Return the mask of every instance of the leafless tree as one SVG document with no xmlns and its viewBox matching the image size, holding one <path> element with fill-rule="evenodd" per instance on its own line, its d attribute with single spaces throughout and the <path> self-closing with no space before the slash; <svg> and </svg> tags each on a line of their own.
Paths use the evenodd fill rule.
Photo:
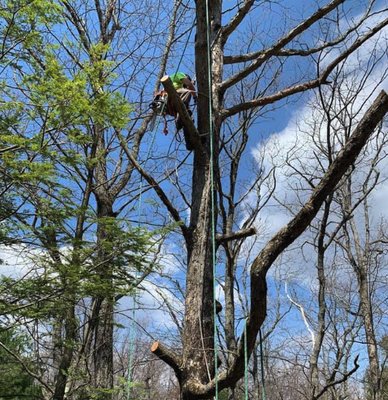
<svg viewBox="0 0 388 400">
<path fill-rule="evenodd" d="M 344 378 L 349 376 L 348 365 L 349 357 L 353 344 L 357 341 L 365 341 L 369 358 L 373 392 L 373 396 L 379 396 L 380 374 L 374 321 L 380 320 L 379 282 L 382 278 L 381 271 L 383 260 L 385 236 L 379 223 L 375 228 L 371 224 L 371 194 L 387 179 L 380 172 L 384 164 L 386 143 L 381 127 L 368 142 L 359 160 L 343 178 L 334 192 L 326 198 L 323 207 L 311 229 L 316 238 L 311 242 L 304 234 L 303 247 L 308 250 L 311 243 L 316 253 L 316 265 L 318 284 L 316 291 L 316 311 L 291 300 L 301 312 L 311 337 L 312 348 L 309 359 L 309 384 L 311 388 L 310 398 L 317 398 L 329 391 L 334 391 L 336 382 L 344 383 Z M 305 143 L 303 156 L 298 145 L 295 154 L 287 154 L 286 166 L 282 170 L 288 170 L 290 186 L 297 182 L 300 193 L 297 197 L 303 201 L 306 189 L 314 187 L 320 175 L 330 167 L 336 154 L 344 146 L 352 128 L 358 121 L 367 101 L 386 78 L 386 69 L 377 67 L 380 54 L 365 61 L 357 58 L 358 71 L 339 69 L 331 84 L 320 89 L 311 111 L 311 121 L 304 121 L 300 129 L 302 133 L 298 140 Z M 336 361 L 333 365 L 323 354 L 334 351 Z M 365 330 L 365 340 L 359 337 L 361 325 Z M 284 204 L 289 212 L 297 208 L 295 204 L 289 205 Z M 358 284 L 352 284 L 352 269 L 356 275 Z M 366 262 L 364 250 L 368 255 L 370 262 Z M 351 269 L 342 266 L 346 260 Z M 371 242 L 377 245 L 376 249 L 369 246 Z M 369 282 L 367 291 L 363 279 Z M 354 299 L 354 291 L 359 294 L 359 298 Z M 332 351 L 328 347 L 329 342 L 333 347 Z M 365 228 L 360 232 L 360 224 Z M 335 398 L 340 395 L 332 393 Z M 363 268 L 356 268 L 360 264 Z"/>
</svg>

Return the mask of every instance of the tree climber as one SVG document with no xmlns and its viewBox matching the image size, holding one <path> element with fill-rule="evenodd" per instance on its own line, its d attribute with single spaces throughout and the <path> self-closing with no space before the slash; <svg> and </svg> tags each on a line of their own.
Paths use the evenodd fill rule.
<svg viewBox="0 0 388 400">
<path fill-rule="evenodd" d="M 172 102 L 168 101 L 167 93 L 163 90 L 156 93 L 153 103 L 149 106 L 160 115 L 169 115 L 174 116 L 177 133 L 182 129 L 183 129 L 187 150 L 193 150 L 189 139 L 189 135 L 178 113 L 174 108 Z M 169 76 L 175 89 L 186 107 L 190 116 L 192 115 L 192 111 L 190 109 L 190 101 L 193 96 L 195 104 L 197 100 L 197 93 L 194 84 L 189 75 L 182 72 L 177 72 Z M 164 132 L 167 133 L 166 121 Z"/>
<path fill-rule="evenodd" d="M 192 96 L 194 99 L 194 101 L 196 104 L 197 98 L 196 90 L 194 84 L 189 75 L 182 72 L 177 72 L 169 76 L 172 82 L 174 87 L 189 111 L 190 115 L 192 110 L 189 110 L 190 101 Z M 177 130 L 182 129 L 182 126 L 178 127 L 177 125 Z"/>
<path fill-rule="evenodd" d="M 197 101 L 197 95 L 196 90 L 194 84 L 189 75 L 182 72 L 177 72 L 169 76 L 173 84 L 173 85 L 186 107 L 191 117 L 192 113 L 190 109 L 190 105 L 191 97 L 195 98 L 194 99 L 194 105 Z M 181 120 L 179 113 L 175 113 L 176 117 L 175 118 L 176 128 L 178 133 L 182 128 L 184 134 L 186 145 L 187 150 L 192 150 L 186 129 Z"/>
</svg>

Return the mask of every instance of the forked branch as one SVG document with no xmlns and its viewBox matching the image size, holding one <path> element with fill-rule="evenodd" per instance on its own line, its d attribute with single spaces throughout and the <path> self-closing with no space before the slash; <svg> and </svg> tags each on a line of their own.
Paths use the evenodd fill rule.
<svg viewBox="0 0 388 400">
<path fill-rule="evenodd" d="M 316 215 L 327 196 L 332 193 L 344 174 L 348 171 L 373 133 L 388 111 L 388 96 L 383 90 L 367 111 L 347 142 L 313 191 L 309 199 L 295 216 L 287 225 L 277 232 L 255 259 L 252 264 L 251 271 L 250 313 L 246 325 L 247 336 L 246 341 L 249 355 L 251 354 L 255 344 L 258 332 L 265 319 L 267 310 L 266 299 L 267 291 L 266 274 L 279 255 L 303 233 Z M 234 384 L 243 376 L 245 357 L 244 347 L 245 339 L 244 332 L 239 340 L 237 355 L 229 369 L 219 374 L 218 379 L 218 388 L 221 390 Z M 195 396 L 206 398 L 215 392 L 215 383 L 214 379 L 205 385 L 195 382 L 189 382 L 188 386 Z"/>
</svg>

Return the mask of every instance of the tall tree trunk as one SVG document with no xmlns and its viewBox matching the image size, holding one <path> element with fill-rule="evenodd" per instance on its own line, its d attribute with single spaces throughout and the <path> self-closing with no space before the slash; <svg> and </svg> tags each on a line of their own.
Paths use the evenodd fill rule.
<svg viewBox="0 0 388 400">
<path fill-rule="evenodd" d="M 54 391 L 53 400 L 64 400 L 66 391 L 66 386 L 68 379 L 68 372 L 73 358 L 74 350 L 74 344 L 76 340 L 77 329 L 77 325 L 75 313 L 75 306 L 70 304 L 65 316 L 64 327 L 65 332 L 64 336 L 63 351 L 60 362 L 58 368 L 58 373 L 56 378 L 56 382 Z"/>
<path fill-rule="evenodd" d="M 94 352 L 94 363 L 96 388 L 113 389 L 113 315 L 114 307 L 113 302 L 110 298 L 106 298 L 102 305 L 99 318 L 98 328 L 95 333 Z M 101 399 L 110 399 L 113 395 L 105 393 Z"/>
<path fill-rule="evenodd" d="M 323 215 L 318 236 L 317 250 L 318 254 L 317 261 L 317 270 L 319 286 L 318 293 L 318 310 L 317 331 L 316 331 L 314 344 L 310 358 L 310 372 L 311 398 L 313 399 L 319 391 L 319 379 L 318 362 L 325 333 L 326 325 L 325 327 L 326 305 L 326 288 L 325 265 L 325 255 L 326 247 L 324 242 L 328 220 L 330 213 L 330 209 L 332 198 L 331 194 L 325 203 Z"/>
<path fill-rule="evenodd" d="M 98 393 L 100 389 L 113 389 L 113 357 L 114 291 L 112 279 L 113 272 L 112 257 L 113 257 L 111 245 L 113 241 L 110 224 L 110 219 L 114 218 L 113 207 L 113 199 L 109 191 L 109 185 L 105 155 L 106 147 L 104 136 L 104 129 L 98 125 L 95 126 L 96 153 L 99 159 L 95 169 L 95 178 L 94 193 L 96 198 L 97 208 L 97 265 L 96 272 L 100 281 L 102 290 L 93 301 L 94 305 L 91 323 L 94 329 L 93 356 L 93 367 L 94 372 L 93 381 L 94 386 Z M 112 398 L 112 394 L 102 392 L 100 399 L 108 400 Z"/>
<path fill-rule="evenodd" d="M 195 47 L 196 57 L 196 75 L 198 79 L 198 130 L 203 138 L 204 146 L 203 151 L 197 149 L 194 153 L 194 163 L 192 181 L 192 201 L 190 227 L 190 237 L 187 244 L 188 262 L 186 285 L 185 320 L 183 336 L 183 373 L 181 382 L 182 400 L 189 400 L 197 398 L 190 393 L 194 390 L 187 385 L 188 381 L 206 384 L 214 375 L 214 329 L 213 304 L 212 234 L 211 229 L 212 211 L 216 219 L 216 207 L 212 210 L 211 199 L 210 140 L 211 123 L 209 113 L 209 84 L 207 42 L 206 2 L 197 0 L 197 27 Z M 213 21 L 218 21 L 220 27 L 221 9 L 220 0 L 210 2 L 210 12 Z M 214 147 L 217 147 L 217 126 L 213 125 Z M 212 24 L 211 37 L 215 37 L 215 25 Z"/>
<path fill-rule="evenodd" d="M 74 257 L 69 266 L 65 266 L 62 262 L 55 230 L 50 229 L 46 231 L 46 237 L 41 240 L 45 243 L 46 247 L 54 262 L 61 267 L 62 273 L 60 273 L 60 277 L 63 287 L 67 289 L 64 293 L 64 302 L 65 306 L 63 310 L 59 310 L 56 324 L 54 324 L 53 333 L 54 346 L 53 361 L 55 366 L 58 370 L 55 380 L 55 385 L 52 400 L 62 400 L 65 398 L 66 388 L 68 381 L 68 373 L 72 363 L 77 336 L 77 331 L 78 327 L 75 313 L 76 297 L 75 293 L 76 277 L 71 267 L 78 265 Z"/>
<path fill-rule="evenodd" d="M 374 329 L 373 314 L 367 274 L 365 273 L 361 273 L 359 279 L 359 290 L 361 303 L 360 308 L 363 320 L 369 361 L 369 373 L 370 385 L 372 392 L 372 400 L 382 400 L 381 385 L 381 373 L 378 359 L 377 343 Z"/>
<path fill-rule="evenodd" d="M 363 202 L 364 214 L 364 230 L 365 240 L 361 240 L 360 234 L 354 218 L 349 221 L 349 228 L 344 229 L 346 237 L 346 249 L 349 260 L 353 268 L 357 278 L 360 301 L 360 310 L 364 326 L 365 336 L 369 362 L 370 386 L 372 390 L 372 400 L 382 400 L 381 385 L 381 375 L 374 324 L 371 296 L 369 286 L 371 263 L 373 251 L 371 247 L 370 224 L 368 211 L 367 190 L 367 184 L 363 188 L 365 197 Z M 352 182 L 350 176 L 347 183 L 345 197 L 344 195 L 345 209 L 349 215 L 352 203 Z M 354 249 L 354 254 L 351 250 Z"/>
<path fill-rule="evenodd" d="M 227 253 L 226 268 L 224 288 L 225 294 L 225 335 L 227 350 L 229 354 L 233 354 L 237 347 L 235 335 L 235 310 L 234 287 L 234 278 L 235 274 L 236 258 L 231 255 L 229 250 Z"/>
<path fill-rule="evenodd" d="M 113 218 L 113 212 L 112 205 L 109 196 L 105 196 L 97 195 L 97 206 L 98 226 L 97 230 L 98 264 L 98 274 L 106 294 L 100 293 L 96 302 L 98 309 L 93 313 L 98 316 L 95 322 L 94 333 L 93 364 L 94 362 L 94 385 L 96 389 L 113 389 L 113 338 L 114 316 L 114 297 L 112 275 L 113 274 L 111 260 L 112 254 L 107 253 L 106 243 L 112 240 L 106 218 Z M 112 394 L 104 393 L 100 399 L 108 400 L 112 398 Z"/>
</svg>

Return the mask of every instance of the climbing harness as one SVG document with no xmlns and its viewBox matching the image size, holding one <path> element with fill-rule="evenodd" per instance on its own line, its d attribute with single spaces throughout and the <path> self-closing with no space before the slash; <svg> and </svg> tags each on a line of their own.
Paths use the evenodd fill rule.
<svg viewBox="0 0 388 400">
<path fill-rule="evenodd" d="M 167 104 L 168 95 L 166 91 L 162 90 L 156 93 L 152 103 L 150 104 L 150 108 L 157 114 L 155 115 L 162 116 L 164 113 L 166 109 L 168 113 L 167 106 L 168 102 Z"/>
</svg>

